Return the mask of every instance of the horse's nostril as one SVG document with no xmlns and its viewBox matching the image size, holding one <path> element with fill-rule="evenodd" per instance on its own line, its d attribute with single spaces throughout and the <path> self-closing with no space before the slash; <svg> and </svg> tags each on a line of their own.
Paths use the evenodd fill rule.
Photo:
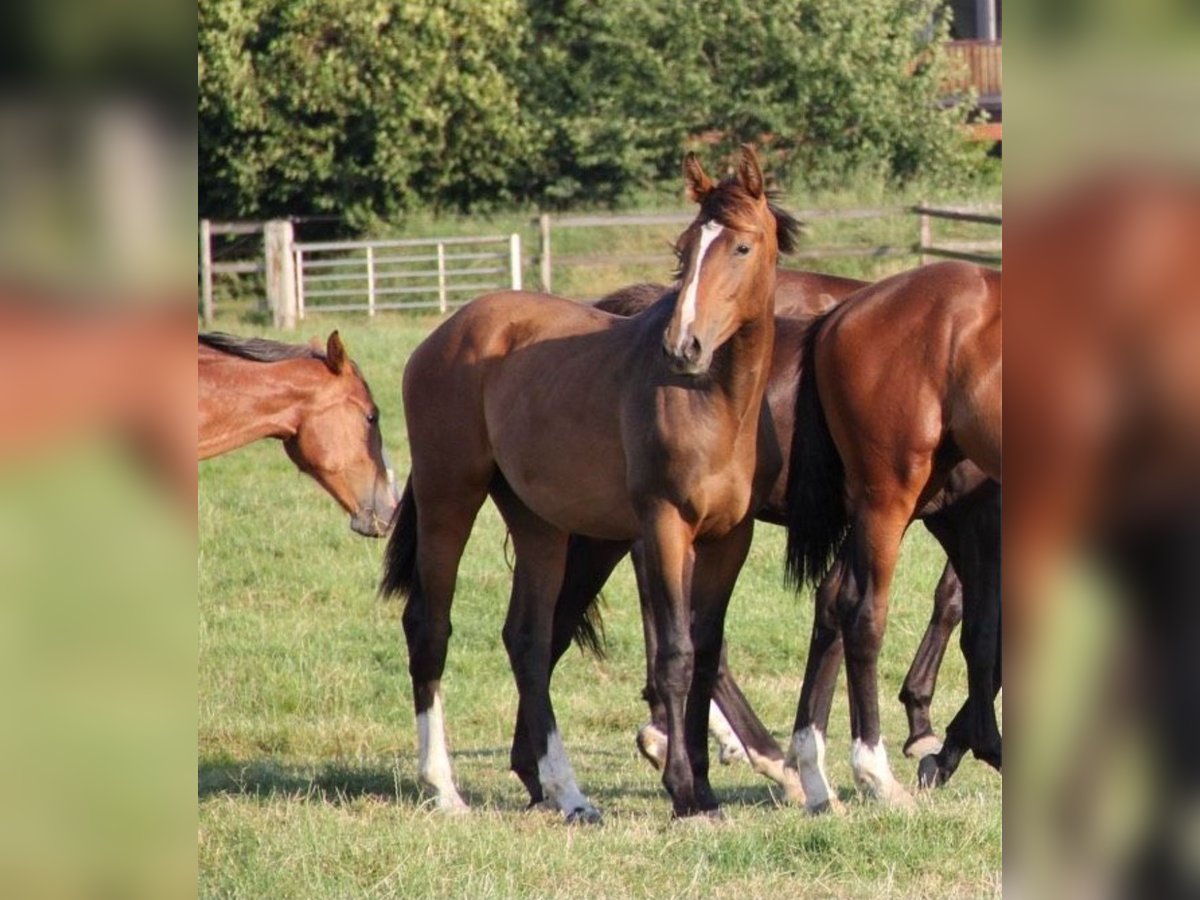
<svg viewBox="0 0 1200 900">
<path fill-rule="evenodd" d="M 693 337 L 688 347 L 687 353 L 687 357 L 690 362 L 695 362 L 700 358 L 701 352 L 701 346 L 698 338 Z"/>
</svg>

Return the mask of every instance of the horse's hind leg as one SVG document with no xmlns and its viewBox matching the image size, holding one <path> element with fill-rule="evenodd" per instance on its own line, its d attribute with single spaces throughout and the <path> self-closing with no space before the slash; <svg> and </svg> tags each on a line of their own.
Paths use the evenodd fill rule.
<svg viewBox="0 0 1200 900">
<path fill-rule="evenodd" d="M 419 488 L 414 481 L 414 501 L 419 511 L 417 529 L 417 575 L 403 615 L 418 728 L 420 780 L 434 792 L 440 808 L 448 810 L 466 809 L 466 805 L 455 788 L 445 734 L 445 724 L 440 684 L 451 630 L 450 613 L 459 562 L 478 510 L 486 495 L 482 484 L 474 490 L 464 481 L 460 490 L 441 493 Z"/>
<path fill-rule="evenodd" d="M 886 505 L 868 508 L 859 513 L 848 540 L 849 554 L 839 597 L 839 614 L 843 636 L 850 697 L 852 742 L 851 763 L 856 783 L 871 796 L 891 804 L 911 805 L 911 797 L 892 775 L 882 740 L 878 703 L 877 664 L 887 620 L 889 590 L 901 540 L 915 504 L 915 490 L 911 498 L 898 494 Z"/>
<path fill-rule="evenodd" d="M 615 567 L 628 551 L 628 542 L 605 541 L 572 535 L 569 541 L 565 574 L 555 609 L 548 679 L 552 677 L 555 667 L 577 634 L 579 626 Z M 512 768 L 529 792 L 532 806 L 545 800 L 538 773 L 538 757 L 524 722 L 526 717 L 523 706 L 519 704 L 510 759 Z"/>
<path fill-rule="evenodd" d="M 785 766 L 784 754 L 778 743 L 758 717 L 735 681 L 728 667 L 726 656 L 726 646 L 723 642 L 710 713 L 710 732 L 713 728 L 711 713 L 722 713 L 737 740 L 743 747 L 755 772 L 779 784 L 788 803 L 803 804 L 806 798 L 796 769 Z"/>
<path fill-rule="evenodd" d="M 952 633 L 962 619 L 962 585 L 949 560 L 945 566 L 935 591 L 932 616 L 898 697 L 905 706 L 909 725 L 909 734 L 903 749 L 905 756 L 919 759 L 942 748 L 932 728 L 929 711 L 940 667 Z"/>
<path fill-rule="evenodd" d="M 797 708 L 797 714 L 787 757 L 788 767 L 797 771 L 806 798 L 805 805 L 809 812 L 815 814 L 839 810 L 840 804 L 830 785 L 825 769 L 825 737 L 839 670 L 843 658 L 841 633 L 837 623 L 836 603 L 845 569 L 844 546 L 836 561 L 819 586 L 814 596 L 814 616 L 805 673 Z"/>
<path fill-rule="evenodd" d="M 531 512 L 501 479 L 492 485 L 492 494 L 512 534 L 516 559 L 513 590 L 502 635 L 519 692 L 519 712 L 531 750 L 537 761 L 538 781 L 544 803 L 561 811 L 568 822 L 599 822 L 600 814 L 579 789 L 554 717 L 549 691 L 554 609 L 563 581 L 569 536 Z"/>
</svg>

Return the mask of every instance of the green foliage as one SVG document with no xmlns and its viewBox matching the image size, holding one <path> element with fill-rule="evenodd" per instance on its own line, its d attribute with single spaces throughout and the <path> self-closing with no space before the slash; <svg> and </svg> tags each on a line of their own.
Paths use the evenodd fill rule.
<svg viewBox="0 0 1200 900">
<path fill-rule="evenodd" d="M 200 6 L 200 133 L 202 214 L 221 215 L 336 213 L 359 225 L 422 208 L 480 210 L 531 202 L 544 206 L 613 203 L 676 180 L 683 149 L 710 147 L 715 156 L 747 140 L 766 148 L 769 171 L 793 187 L 827 187 L 867 171 L 882 182 L 950 184 L 970 178 L 978 169 L 978 153 L 965 146 L 961 126 L 966 110 L 939 102 L 947 66 L 941 50 L 947 23 L 938 21 L 936 0 L 701 0 L 686 4 L 664 0 L 498 0 L 423 0 L 346 4 L 328 0 L 208 0 Z"/>
<path fill-rule="evenodd" d="M 526 134 L 510 77 L 519 48 L 519 1 L 426 0 L 348 4 L 324 0 L 210 0 L 200 6 L 200 102 L 201 204 L 202 214 L 246 215 L 337 213 L 359 223 L 426 205 L 467 207 L 506 200 L 510 168 L 526 151 Z"/>
</svg>

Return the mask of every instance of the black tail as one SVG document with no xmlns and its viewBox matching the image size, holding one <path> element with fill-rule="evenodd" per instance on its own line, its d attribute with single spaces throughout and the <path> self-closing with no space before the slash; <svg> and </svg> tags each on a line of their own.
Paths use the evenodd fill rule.
<svg viewBox="0 0 1200 900">
<path fill-rule="evenodd" d="M 569 542 L 563 583 L 555 607 L 555 636 L 556 654 L 566 649 L 568 640 L 573 641 L 584 651 L 602 659 L 606 656 L 606 637 L 602 620 L 601 591 L 615 567 L 628 551 L 628 546 L 572 535 Z"/>
<path fill-rule="evenodd" d="M 417 578 L 416 564 L 417 548 L 417 511 L 410 477 L 406 483 L 404 491 L 393 518 L 393 525 L 385 554 L 384 569 L 379 588 L 379 595 L 386 599 L 397 595 L 411 597 Z"/>
<path fill-rule="evenodd" d="M 824 315 L 814 319 L 805 336 L 799 387 L 797 393 L 794 430 L 787 484 L 787 547 L 786 578 L 791 585 L 798 587 L 806 583 L 816 586 L 828 571 L 848 532 L 849 522 L 845 500 L 844 465 L 833 440 L 819 398 L 813 352 L 816 338 L 828 317 Z"/>
<path fill-rule="evenodd" d="M 576 626 L 572 639 L 582 650 L 590 653 L 596 658 L 602 660 L 606 658 L 607 654 L 606 648 L 607 644 L 600 605 L 601 595 L 597 593 L 592 600 L 584 610 L 582 616 Z"/>
</svg>

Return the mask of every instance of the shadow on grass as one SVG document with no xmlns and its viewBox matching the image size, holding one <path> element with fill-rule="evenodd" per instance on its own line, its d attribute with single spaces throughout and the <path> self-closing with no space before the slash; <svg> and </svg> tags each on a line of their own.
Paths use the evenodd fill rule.
<svg viewBox="0 0 1200 900">
<path fill-rule="evenodd" d="M 301 797 L 319 802 L 340 803 L 364 797 L 418 804 L 426 798 L 417 780 L 402 777 L 396 769 L 379 766 L 361 766 L 333 763 L 316 766 L 285 765 L 270 759 L 246 761 L 200 761 L 198 768 L 198 795 L 201 800 L 214 795 L 280 796 Z"/>
</svg>

